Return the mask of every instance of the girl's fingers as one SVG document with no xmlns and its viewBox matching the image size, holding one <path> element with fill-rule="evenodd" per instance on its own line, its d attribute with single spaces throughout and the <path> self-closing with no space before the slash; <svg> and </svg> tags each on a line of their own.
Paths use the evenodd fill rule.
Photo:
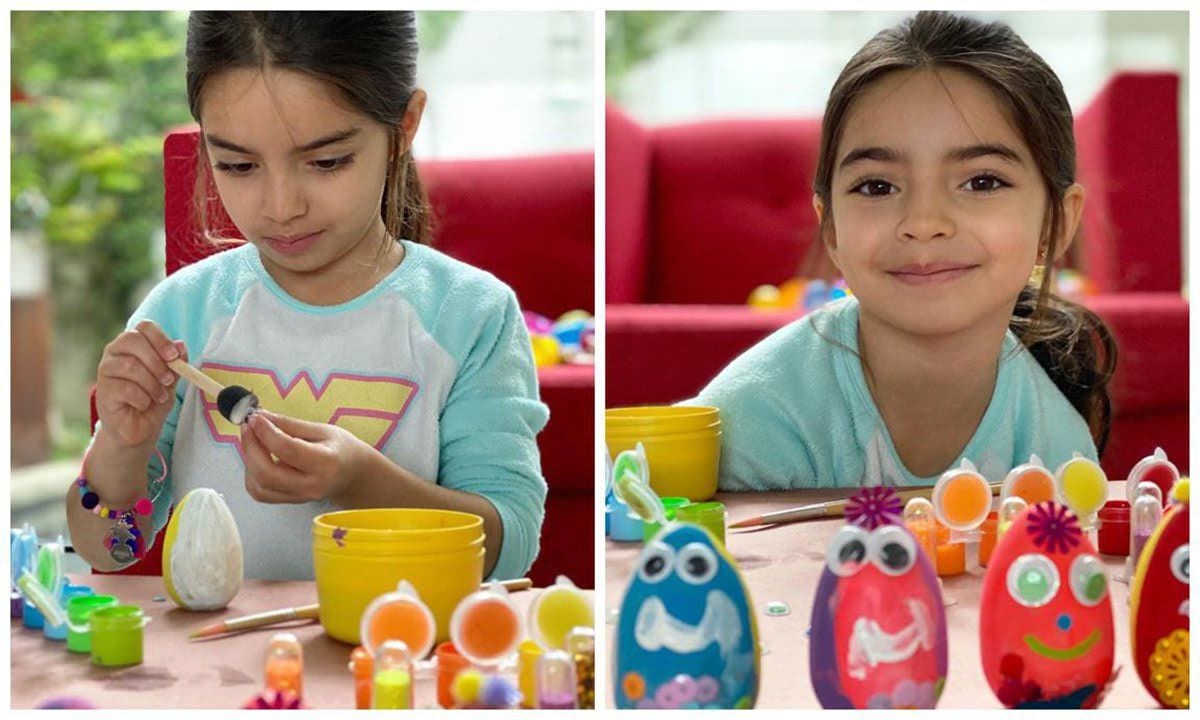
<svg viewBox="0 0 1200 720">
<path fill-rule="evenodd" d="M 297 468 L 309 466 L 308 462 L 311 451 L 309 444 L 303 440 L 299 440 L 288 435 L 260 414 L 256 412 L 250 416 L 247 421 L 258 442 L 269 452 L 288 465 Z"/>
<path fill-rule="evenodd" d="M 152 321 L 142 320 L 136 327 L 137 332 L 141 334 L 147 341 L 156 355 L 165 367 L 165 363 L 177 359 L 180 355 L 174 341 L 167 337 L 160 327 Z"/>
<path fill-rule="evenodd" d="M 257 414 L 261 415 L 279 430 L 290 437 L 311 441 L 317 441 L 325 439 L 328 435 L 328 425 L 323 423 L 315 423 L 288 416 L 275 413 L 264 410 L 260 410 Z"/>
<path fill-rule="evenodd" d="M 165 377 L 157 377 L 143 363 L 138 356 L 124 354 L 115 354 L 107 357 L 101 364 L 98 370 L 98 374 L 102 379 L 107 378 L 136 385 L 142 389 L 148 396 L 159 402 L 165 402 L 168 398 L 171 385 L 164 385 L 162 381 Z M 171 374 L 172 384 L 175 376 Z"/>
<path fill-rule="evenodd" d="M 291 489 L 303 486 L 303 477 L 293 469 L 283 464 L 272 461 L 268 452 L 258 440 L 253 430 L 244 426 L 241 435 L 246 474 L 246 489 L 250 495 L 261 502 L 284 503 L 305 502 Z"/>
</svg>

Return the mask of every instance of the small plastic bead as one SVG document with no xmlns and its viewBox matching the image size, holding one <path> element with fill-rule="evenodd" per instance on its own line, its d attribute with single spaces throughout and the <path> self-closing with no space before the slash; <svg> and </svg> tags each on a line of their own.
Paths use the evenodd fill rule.
<svg viewBox="0 0 1200 720">
<path fill-rule="evenodd" d="M 143 497 L 136 502 L 135 510 L 139 515 L 148 516 L 153 512 L 153 504 L 149 498 Z"/>
<path fill-rule="evenodd" d="M 86 492 L 82 498 L 82 504 L 85 509 L 91 510 L 97 506 L 99 502 L 98 496 L 92 492 Z"/>
</svg>

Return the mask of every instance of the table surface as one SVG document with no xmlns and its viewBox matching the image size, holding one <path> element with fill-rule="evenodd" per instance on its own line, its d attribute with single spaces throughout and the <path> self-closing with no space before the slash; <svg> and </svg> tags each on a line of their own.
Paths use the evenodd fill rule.
<svg viewBox="0 0 1200 720">
<path fill-rule="evenodd" d="M 278 582 L 247 580 L 229 607 L 217 612 L 186 612 L 169 601 L 155 601 L 166 594 L 161 577 L 88 575 L 72 577 L 72 581 L 86 583 L 98 591 L 117 595 L 123 603 L 139 605 L 153 619 L 145 628 L 143 664 L 125 668 L 103 668 L 92 665 L 88 655 L 67 652 L 63 642 L 44 639 L 42 632 L 22 627 L 20 620 L 11 621 L 11 701 L 13 708 L 31 708 L 53 696 L 71 695 L 85 698 L 102 708 L 237 708 L 263 689 L 263 654 L 273 633 L 285 631 L 294 633 L 304 648 L 304 706 L 317 709 L 354 709 L 354 680 L 347 666 L 352 647 L 327 636 L 317 621 L 301 621 L 200 642 L 189 642 L 186 636 L 204 626 L 225 619 L 278 608 L 310 604 L 316 601 L 315 583 L 308 581 Z M 436 680 L 432 671 L 418 672 L 414 689 L 416 707 L 436 707 Z M 524 615 L 538 590 L 513 592 L 511 597 Z"/>
<path fill-rule="evenodd" d="M 755 606 L 760 639 L 764 646 L 757 708 L 820 708 L 809 679 L 807 632 L 816 585 L 825 562 L 825 545 L 843 522 L 842 518 L 787 524 L 769 529 L 727 530 L 726 547 L 738 563 Z M 944 579 L 943 595 L 950 604 L 946 609 L 949 647 L 949 673 L 938 708 L 1002 708 L 987 684 L 979 658 L 978 620 L 983 570 Z M 1125 557 L 1100 555 L 1110 577 L 1109 587 L 1115 622 L 1115 664 L 1122 669 L 1102 704 L 1103 708 L 1154 708 L 1158 706 L 1140 683 L 1130 655 L 1128 585 L 1112 579 L 1123 574 Z M 723 493 L 714 498 L 727 506 L 729 523 L 769 512 L 848 496 L 846 491 L 825 490 L 760 493 Z M 643 544 L 607 542 L 606 558 L 607 657 L 615 658 L 616 613 Z M 792 612 L 783 616 L 769 616 L 764 612 L 767 602 L 785 601 Z M 1124 481 L 1109 482 L 1110 499 L 1124 499 Z M 610 668 L 607 703 L 612 707 L 615 682 Z"/>
</svg>

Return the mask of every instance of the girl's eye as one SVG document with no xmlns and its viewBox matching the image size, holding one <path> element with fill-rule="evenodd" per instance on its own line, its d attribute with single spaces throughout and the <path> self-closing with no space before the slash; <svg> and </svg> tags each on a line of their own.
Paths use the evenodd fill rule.
<svg viewBox="0 0 1200 720">
<path fill-rule="evenodd" d="M 1000 189 L 1010 185 L 996 176 L 988 174 L 981 174 L 973 177 L 963 184 L 960 188 L 975 192 L 988 192 Z"/>
<path fill-rule="evenodd" d="M 333 171 L 351 163 L 353 159 L 353 154 L 349 154 L 341 157 L 316 160 L 311 163 L 322 171 Z"/>
<path fill-rule="evenodd" d="M 898 190 L 895 186 L 884 180 L 873 179 L 864 181 L 858 184 L 851 189 L 851 193 L 874 197 L 892 194 Z"/>
<path fill-rule="evenodd" d="M 253 170 L 253 163 L 234 163 L 216 162 L 215 167 L 218 171 L 232 175 L 244 175 Z"/>
<path fill-rule="evenodd" d="M 1072 562 L 1070 570 L 1070 578 L 1072 591 L 1078 601 L 1085 606 L 1095 606 L 1103 600 L 1107 593 L 1107 583 L 1102 564 L 1096 556 L 1084 554 L 1079 556 Z"/>
<path fill-rule="evenodd" d="M 1010 567 L 1007 576 L 1007 586 L 1010 596 L 1021 605 L 1032 608 L 1040 607 L 1051 601 L 1056 595 L 1060 581 L 1056 566 L 1047 556 L 1040 554 L 1027 554 L 1017 558 Z"/>
</svg>

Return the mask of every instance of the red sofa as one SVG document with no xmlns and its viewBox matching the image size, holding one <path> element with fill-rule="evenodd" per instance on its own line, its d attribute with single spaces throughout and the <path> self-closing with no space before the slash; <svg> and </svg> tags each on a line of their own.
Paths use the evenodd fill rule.
<svg viewBox="0 0 1200 720">
<path fill-rule="evenodd" d="M 607 112 L 606 243 L 606 406 L 677 402 L 693 395 L 736 355 L 799 315 L 751 311 L 744 303 L 753 288 L 764 283 L 779 284 L 796 273 L 816 234 L 810 191 L 820 132 L 820 118 L 709 121 L 654 128 L 645 127 L 611 105 Z M 1125 73 L 1115 76 L 1076 121 L 1081 182 L 1089 189 L 1079 253 L 1073 254 L 1100 292 L 1085 302 L 1109 324 L 1120 346 L 1120 365 L 1111 387 L 1114 416 L 1110 442 L 1102 463 L 1109 476 L 1122 479 L 1136 461 L 1160 444 L 1185 473 L 1189 467 L 1187 419 L 1188 304 L 1181 294 L 1182 270 L 1177 76 L 1158 73 Z"/>
<path fill-rule="evenodd" d="M 435 246 L 453 256 L 491 272 L 513 288 L 523 308 L 553 317 L 575 308 L 594 311 L 594 160 L 590 152 L 494 160 L 419 162 L 420 172 L 434 210 Z M 559 366 L 539 369 L 540 396 L 550 409 L 550 421 L 537 439 L 548 490 L 540 553 L 529 575 L 536 585 L 550 585 L 558 574 L 568 575 L 579 587 L 594 587 L 594 555 L 591 550 L 594 536 L 594 372 L 592 366 Z M 166 270 L 168 274 L 215 251 L 211 245 L 197 241 L 193 199 L 198 128 L 189 126 L 169 132 L 164 144 Z M 124 571 L 133 574 L 161 574 L 161 543 L 147 557 Z M 216 201 L 209 210 L 214 226 L 230 237 L 241 237 Z"/>
</svg>

